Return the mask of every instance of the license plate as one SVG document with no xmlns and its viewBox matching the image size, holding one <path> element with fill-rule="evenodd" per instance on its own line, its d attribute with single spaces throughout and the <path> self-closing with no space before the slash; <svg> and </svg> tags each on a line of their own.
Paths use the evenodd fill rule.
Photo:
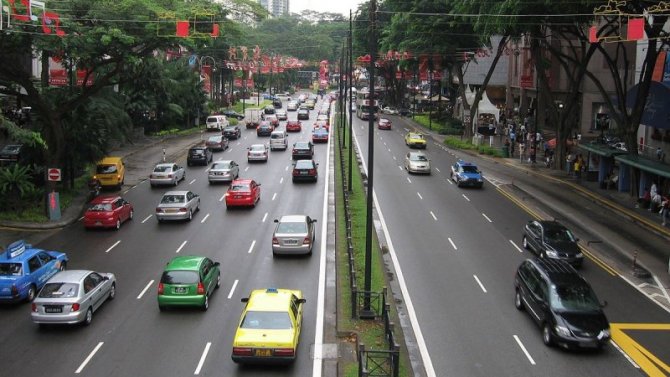
<svg viewBox="0 0 670 377">
<path fill-rule="evenodd" d="M 256 349 L 255 352 L 255 356 L 264 357 L 268 357 L 272 356 L 272 350 L 270 349 Z"/>
<path fill-rule="evenodd" d="M 307 175 L 310 173 L 306 171 L 300 171 L 300 173 L 299 171 L 300 175 Z"/>
<path fill-rule="evenodd" d="M 101 221 L 97 221 L 96 220 L 95 225 L 99 226 L 102 225 Z"/>
<path fill-rule="evenodd" d="M 165 212 L 170 213 L 174 213 L 179 211 L 176 209 L 166 209 Z"/>
<path fill-rule="evenodd" d="M 289 245 L 296 245 L 298 244 L 298 240 L 289 239 L 291 240 L 286 240 L 285 239 L 284 244 Z"/>
<path fill-rule="evenodd" d="M 44 310 L 46 314 L 47 313 L 62 313 L 62 306 L 45 306 Z"/>
<path fill-rule="evenodd" d="M 234 196 L 235 199 L 239 199 L 243 198 L 243 196 L 237 195 Z"/>
<path fill-rule="evenodd" d="M 580 342 L 580 346 L 586 348 L 596 348 L 598 344 L 597 342 L 593 341 L 589 341 L 585 342 Z"/>
<path fill-rule="evenodd" d="M 179 294 L 183 294 L 187 293 L 188 289 L 185 287 L 175 287 L 174 290 L 175 293 Z"/>
</svg>

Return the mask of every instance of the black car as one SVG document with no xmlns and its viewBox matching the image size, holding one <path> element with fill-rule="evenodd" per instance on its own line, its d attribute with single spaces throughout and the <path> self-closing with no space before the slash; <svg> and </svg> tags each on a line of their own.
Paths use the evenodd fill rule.
<svg viewBox="0 0 670 377">
<path fill-rule="evenodd" d="M 19 162 L 22 150 L 25 149 L 22 144 L 8 144 L 3 147 L 0 151 L 0 162 L 8 164 L 15 163 Z"/>
<path fill-rule="evenodd" d="M 225 115 L 230 118 L 235 118 L 239 120 L 241 120 L 245 118 L 246 117 L 242 114 L 235 112 L 237 111 L 232 110 L 228 109 L 230 110 L 225 110 L 221 113 L 224 115 Z"/>
<path fill-rule="evenodd" d="M 563 260 L 541 259 L 526 259 L 517 270 L 514 282 L 515 293 L 514 304 L 518 310 L 526 309 L 533 320 L 541 327 L 543 342 L 548 346 L 557 345 L 567 348 L 602 348 L 610 339 L 609 323 L 602 309 L 606 303 L 601 304 L 588 282 L 569 264 Z"/>
<path fill-rule="evenodd" d="M 581 267 L 584 258 L 583 254 L 578 245 L 578 239 L 563 225 L 556 221 L 548 221 L 530 220 L 524 227 L 524 231 L 522 243 L 524 248 L 532 251 L 542 258 L 559 259 L 563 260 L 577 267 Z"/>
<path fill-rule="evenodd" d="M 407 116 L 411 115 L 411 110 L 410 110 L 406 108 L 402 108 L 398 110 L 398 113 L 402 116 Z"/>
<path fill-rule="evenodd" d="M 266 121 L 262 121 L 256 130 L 257 134 L 257 136 L 270 136 L 274 128 L 270 122 Z"/>
<path fill-rule="evenodd" d="M 269 106 L 265 106 L 263 111 L 265 115 L 266 114 L 275 114 L 276 111 L 273 105 L 267 105 Z"/>
<path fill-rule="evenodd" d="M 308 181 L 317 182 L 318 176 L 318 172 L 317 168 L 318 164 L 312 159 L 307 159 L 303 160 L 299 160 L 294 163 L 292 173 L 292 182 L 304 181 Z"/>
<path fill-rule="evenodd" d="M 312 159 L 314 154 L 313 144 L 308 141 L 303 141 L 294 143 L 292 151 L 292 160 L 303 159 Z"/>
<path fill-rule="evenodd" d="M 276 109 L 281 109 L 283 105 L 281 100 L 277 98 L 276 97 L 273 101 L 273 107 Z"/>
<path fill-rule="evenodd" d="M 239 139 L 241 136 L 241 129 L 236 125 L 234 126 L 229 126 L 225 127 L 223 131 L 223 135 L 225 138 L 232 139 Z"/>
<path fill-rule="evenodd" d="M 212 150 L 204 146 L 199 146 L 197 147 L 193 147 L 189 149 L 187 157 L 187 165 L 190 166 L 197 164 L 206 165 L 211 162 L 213 158 Z"/>
<path fill-rule="evenodd" d="M 308 120 L 309 118 L 309 110 L 307 109 L 302 109 L 302 108 L 298 110 L 297 115 L 297 119 L 300 120 Z"/>
</svg>

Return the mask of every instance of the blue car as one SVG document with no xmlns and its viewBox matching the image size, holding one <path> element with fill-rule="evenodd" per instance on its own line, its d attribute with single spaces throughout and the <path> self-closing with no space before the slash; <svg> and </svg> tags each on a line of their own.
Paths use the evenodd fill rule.
<svg viewBox="0 0 670 377">
<path fill-rule="evenodd" d="M 35 248 L 21 240 L 10 244 L 4 252 L 0 254 L 0 302 L 32 301 L 38 292 L 50 278 L 58 272 L 64 270 L 68 261 L 67 254 L 54 251 L 47 251 Z"/>
<path fill-rule="evenodd" d="M 451 168 L 450 177 L 456 183 L 458 187 L 467 186 L 482 188 L 484 183 L 484 179 L 482 173 L 475 164 L 468 162 L 459 159 Z"/>
</svg>

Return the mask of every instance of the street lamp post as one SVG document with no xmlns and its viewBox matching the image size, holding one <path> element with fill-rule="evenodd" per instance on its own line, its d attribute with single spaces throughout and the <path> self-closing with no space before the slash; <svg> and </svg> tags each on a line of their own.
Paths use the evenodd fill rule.
<svg viewBox="0 0 670 377">
<path fill-rule="evenodd" d="M 212 83 L 213 82 L 212 77 L 215 71 L 216 72 L 216 59 L 210 56 L 200 56 L 199 61 L 200 71 L 202 71 L 203 64 L 203 60 L 210 59 L 211 59 L 213 64 L 212 66 L 211 76 L 208 76 L 206 84 L 210 86 L 208 88 L 210 100 L 212 100 L 213 96 Z"/>
<path fill-rule="evenodd" d="M 351 100 L 352 101 L 351 95 L 353 86 L 352 84 L 353 64 L 352 32 L 352 12 L 350 8 L 349 27 L 348 47 L 349 53 L 349 57 L 348 82 L 349 94 L 347 94 L 349 103 L 348 109 L 349 113 L 349 136 L 348 167 L 348 192 L 352 192 L 352 151 L 353 149 L 352 144 L 353 140 L 352 133 L 352 124 L 353 122 Z"/>
</svg>

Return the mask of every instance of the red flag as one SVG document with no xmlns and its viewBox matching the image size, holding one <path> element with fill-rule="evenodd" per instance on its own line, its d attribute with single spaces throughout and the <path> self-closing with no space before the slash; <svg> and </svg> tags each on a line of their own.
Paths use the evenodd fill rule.
<svg viewBox="0 0 670 377">
<path fill-rule="evenodd" d="M 597 26 L 591 26 L 589 29 L 589 42 L 592 43 L 597 43 L 598 41 L 597 30 Z"/>
<path fill-rule="evenodd" d="M 644 38 L 644 34 L 645 18 L 633 18 L 628 20 L 627 35 L 627 40 L 640 40 Z"/>
<path fill-rule="evenodd" d="M 187 21 L 177 21 L 176 36 L 181 37 L 187 37 L 189 34 L 189 22 Z"/>
<path fill-rule="evenodd" d="M 218 24 L 214 24 L 213 27 L 213 31 L 212 29 L 211 36 L 214 37 L 218 37 L 219 35 L 219 26 Z"/>
</svg>

